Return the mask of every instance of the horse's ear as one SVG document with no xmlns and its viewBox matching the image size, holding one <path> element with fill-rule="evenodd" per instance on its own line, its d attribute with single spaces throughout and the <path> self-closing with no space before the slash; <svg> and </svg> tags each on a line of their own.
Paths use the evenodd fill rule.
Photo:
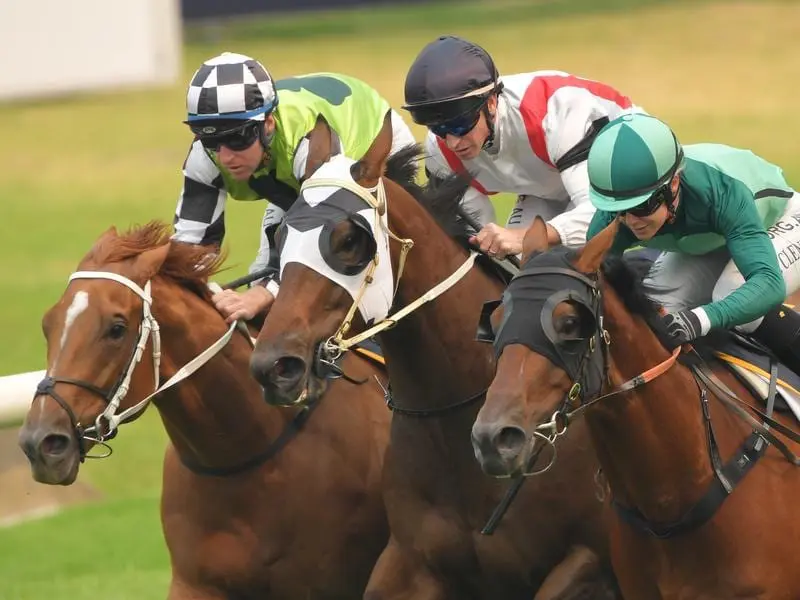
<svg viewBox="0 0 800 600">
<path fill-rule="evenodd" d="M 333 153 L 332 132 L 326 120 L 321 116 L 319 116 L 314 127 L 308 135 L 309 140 L 308 153 L 306 164 L 306 168 L 302 178 L 304 180 L 311 176 L 319 167 L 330 159 Z"/>
<path fill-rule="evenodd" d="M 170 243 L 166 243 L 154 248 L 143 252 L 136 257 L 134 261 L 134 274 L 133 278 L 142 284 L 154 277 L 160 270 L 170 250 Z"/>
<path fill-rule="evenodd" d="M 522 263 L 532 254 L 548 250 L 547 229 L 546 222 L 537 214 L 524 236 L 522 246 Z"/>
<path fill-rule="evenodd" d="M 93 268 L 97 267 L 95 257 L 99 250 L 106 244 L 119 237 L 117 229 L 115 226 L 111 226 L 98 237 L 86 255 L 81 260 L 78 265 L 78 270 L 90 270 Z"/>
<path fill-rule="evenodd" d="M 593 273 L 598 270 L 605 255 L 612 246 L 618 230 L 619 224 L 616 218 L 609 225 L 594 237 L 579 251 L 577 259 L 574 264 L 577 270 L 583 273 Z"/>
<path fill-rule="evenodd" d="M 98 237 L 93 246 L 93 248 L 97 248 L 106 243 L 110 242 L 110 241 L 119 237 L 118 231 L 116 227 L 112 225 Z"/>
<path fill-rule="evenodd" d="M 362 187 L 371 188 L 377 185 L 379 179 L 383 173 L 388 156 L 391 150 L 393 135 L 391 119 L 391 111 L 387 111 L 382 128 L 363 157 L 356 164 L 357 169 L 354 170 L 354 178 Z"/>
</svg>

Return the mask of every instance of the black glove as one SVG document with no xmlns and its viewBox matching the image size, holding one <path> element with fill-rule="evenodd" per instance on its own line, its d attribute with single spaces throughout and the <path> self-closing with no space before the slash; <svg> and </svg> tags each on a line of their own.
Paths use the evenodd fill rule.
<svg viewBox="0 0 800 600">
<path fill-rule="evenodd" d="M 686 310 L 675 313 L 668 314 L 661 319 L 666 332 L 667 338 L 663 340 L 668 350 L 672 351 L 677 347 L 694 340 L 702 335 L 702 327 L 699 318 L 690 310 Z"/>
</svg>

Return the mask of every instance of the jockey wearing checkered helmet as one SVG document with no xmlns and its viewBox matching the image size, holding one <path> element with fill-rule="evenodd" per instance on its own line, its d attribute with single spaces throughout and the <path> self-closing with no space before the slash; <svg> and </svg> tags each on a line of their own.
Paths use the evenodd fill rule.
<svg viewBox="0 0 800 600">
<path fill-rule="evenodd" d="M 267 153 L 276 127 L 270 116 L 279 103 L 274 81 L 264 66 L 258 61 L 247 56 L 227 52 L 206 62 L 195 72 L 187 92 L 187 118 L 185 122 L 205 148 L 216 152 L 223 165 L 232 153 L 219 153 L 225 148 L 234 152 L 238 152 L 251 148 L 257 140 L 260 148 L 253 148 L 254 152 Z M 242 165 L 238 162 L 232 164 L 231 173 L 235 179 L 248 179 L 261 161 L 261 156 L 256 164 Z"/>
<path fill-rule="evenodd" d="M 627 112 L 640 110 L 631 100 L 608 85 L 559 71 L 537 71 L 501 76 L 490 54 L 478 44 L 459 37 L 440 36 L 424 47 L 415 59 L 406 76 L 404 107 L 416 123 L 427 127 L 425 167 L 429 177 L 445 178 L 457 172 L 470 176 L 470 186 L 461 205 L 483 228 L 470 240 L 484 251 L 499 258 L 520 253 L 525 230 L 537 214 L 546 220 L 549 244 L 582 245 L 594 209 L 589 200 L 585 161 L 591 141 L 605 122 Z M 491 195 L 504 192 L 517 194 L 518 199 L 505 227 L 498 226 Z"/>
<path fill-rule="evenodd" d="M 204 62 L 192 77 L 187 93 L 187 117 L 184 122 L 195 136 L 183 168 L 184 184 L 176 211 L 174 240 L 205 245 L 221 245 L 224 235 L 224 209 L 228 197 L 242 201 L 269 200 L 261 226 L 261 245 L 250 272 L 277 265 L 277 254 L 273 252 L 275 231 L 299 193 L 300 182 L 318 167 L 320 158 L 310 156 L 312 140 L 321 135 L 330 139 L 332 150 L 357 159 L 365 154 L 381 130 L 387 113 L 391 113 L 393 136 L 392 152 L 415 142 L 410 129 L 377 91 L 356 78 L 334 73 L 314 73 L 275 81 L 261 62 L 246 55 L 226 52 Z M 228 320 L 248 319 L 268 309 L 279 290 L 276 273 L 261 280 L 241 294 L 229 289 L 214 296 L 214 304 Z"/>
</svg>

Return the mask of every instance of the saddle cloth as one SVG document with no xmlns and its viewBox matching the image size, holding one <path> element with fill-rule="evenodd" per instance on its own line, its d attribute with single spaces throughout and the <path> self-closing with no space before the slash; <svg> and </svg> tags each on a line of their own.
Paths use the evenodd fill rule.
<svg viewBox="0 0 800 600">
<path fill-rule="evenodd" d="M 770 378 L 770 358 L 735 333 L 728 336 L 723 336 L 719 341 L 715 340 L 713 352 L 732 373 L 756 396 L 766 402 Z M 783 364 L 779 362 L 775 411 L 780 412 L 791 412 L 800 422 L 800 376 Z"/>
</svg>

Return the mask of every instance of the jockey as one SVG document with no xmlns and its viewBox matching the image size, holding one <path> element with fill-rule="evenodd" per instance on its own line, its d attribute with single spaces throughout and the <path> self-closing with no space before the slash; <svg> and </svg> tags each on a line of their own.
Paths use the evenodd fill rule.
<svg viewBox="0 0 800 600">
<path fill-rule="evenodd" d="M 203 63 L 193 76 L 187 94 L 187 124 L 195 136 L 183 168 L 184 182 L 176 210 L 174 241 L 221 245 L 224 235 L 224 212 L 227 196 L 244 201 L 269 199 L 261 226 L 261 243 L 256 260 L 250 267 L 251 274 L 268 266 L 274 233 L 283 217 L 298 195 L 301 182 L 319 166 L 309 153 L 315 135 L 330 135 L 333 151 L 358 160 L 365 154 L 381 129 L 386 113 L 391 111 L 393 137 L 392 152 L 416 141 L 401 117 L 377 91 L 355 78 L 333 73 L 316 73 L 275 81 L 261 63 L 245 55 L 226 52 Z M 214 296 L 215 307 L 230 321 L 251 318 L 270 307 L 279 289 L 275 277 L 266 277 L 242 293 L 226 290 Z"/>
<path fill-rule="evenodd" d="M 408 71 L 405 83 L 405 106 L 415 122 L 429 128 L 426 143 L 426 171 L 429 177 L 445 177 L 455 172 L 465 172 L 472 176 L 471 185 L 463 200 L 465 211 L 478 220 L 483 227 L 471 241 L 484 251 L 499 258 L 521 252 L 525 230 L 537 214 L 546 220 L 549 244 L 582 245 L 594 210 L 588 197 L 588 180 L 585 161 L 591 141 L 605 123 L 623 113 L 640 110 L 625 96 L 607 85 L 558 71 L 541 71 L 500 77 L 491 56 L 478 45 L 455 36 L 442 36 L 424 47 Z M 488 196 L 500 192 L 511 192 L 519 195 L 505 228 L 496 224 L 495 210 Z"/>
<path fill-rule="evenodd" d="M 589 228 L 588 238 L 595 236 L 616 218 L 621 224 L 611 251 L 617 254 L 638 243 L 663 250 L 644 282 L 653 298 L 669 312 L 663 319 L 671 349 L 707 334 L 711 329 L 735 327 L 743 333 L 750 333 L 773 350 L 793 370 L 800 364 L 800 315 L 782 306 L 785 297 L 800 288 L 800 195 L 787 184 L 780 168 L 745 150 L 717 144 L 695 144 L 682 147 L 668 125 L 649 115 L 627 115 L 610 122 L 598 135 L 588 156 L 591 201 L 598 209 Z"/>
</svg>

